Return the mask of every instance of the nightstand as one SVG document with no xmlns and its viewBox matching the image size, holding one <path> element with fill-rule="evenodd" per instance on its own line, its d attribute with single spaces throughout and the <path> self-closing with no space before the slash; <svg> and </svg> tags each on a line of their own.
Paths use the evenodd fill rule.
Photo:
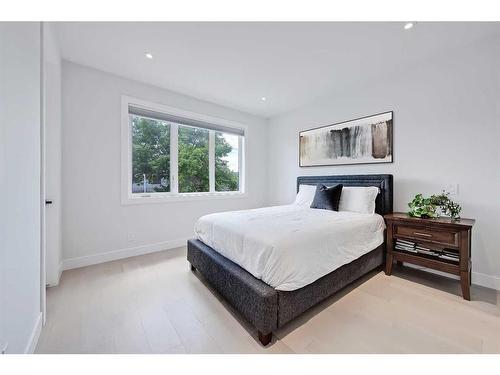
<svg viewBox="0 0 500 375">
<path fill-rule="evenodd" d="M 411 217 L 405 213 L 392 213 L 384 216 L 387 226 L 387 252 L 385 273 L 391 276 L 393 261 L 406 262 L 459 276 L 463 298 L 470 301 L 471 265 L 471 231 L 475 220 L 462 218 L 458 220 L 453 220 L 446 218 L 425 219 Z"/>
</svg>

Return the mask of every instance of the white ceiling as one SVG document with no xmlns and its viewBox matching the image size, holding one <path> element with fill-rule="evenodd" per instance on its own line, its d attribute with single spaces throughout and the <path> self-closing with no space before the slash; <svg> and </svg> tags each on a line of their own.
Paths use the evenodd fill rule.
<svg viewBox="0 0 500 375">
<path fill-rule="evenodd" d="M 300 106 L 332 91 L 345 89 L 361 82 L 385 75 L 448 48 L 454 48 L 500 31 L 498 23 L 418 23 L 413 29 L 405 31 L 402 23 L 191 23 L 160 22 L 134 23 L 65 22 L 55 24 L 62 55 L 64 59 L 260 116 L 269 117 Z M 155 58 L 151 60 L 145 58 L 145 52 L 151 52 Z M 268 99 L 264 103 L 260 98 L 264 96 Z"/>
</svg>

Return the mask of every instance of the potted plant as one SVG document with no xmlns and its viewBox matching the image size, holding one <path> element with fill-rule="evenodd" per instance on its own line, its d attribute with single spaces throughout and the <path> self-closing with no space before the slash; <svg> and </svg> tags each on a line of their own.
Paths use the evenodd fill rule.
<svg viewBox="0 0 500 375">
<path fill-rule="evenodd" d="M 425 218 L 435 218 L 440 216 L 437 210 L 439 208 L 444 215 L 449 216 L 451 219 L 456 220 L 460 218 L 461 206 L 450 199 L 448 192 L 443 191 L 441 194 L 436 195 L 432 195 L 429 197 L 425 197 L 421 194 L 417 194 L 412 201 L 408 203 L 410 209 L 408 213 L 411 216 Z"/>
</svg>

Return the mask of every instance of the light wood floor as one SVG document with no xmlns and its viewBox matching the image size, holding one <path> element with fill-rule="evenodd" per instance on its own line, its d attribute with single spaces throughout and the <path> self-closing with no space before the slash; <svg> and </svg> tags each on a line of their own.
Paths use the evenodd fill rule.
<svg viewBox="0 0 500 375">
<path fill-rule="evenodd" d="M 396 267 L 393 276 L 387 277 L 381 272 L 374 272 L 311 310 L 275 333 L 271 346 L 264 349 L 256 339 L 256 332 L 243 321 L 206 285 L 198 273 L 192 273 L 185 258 L 186 248 L 181 248 L 63 272 L 60 286 L 48 289 L 47 322 L 42 332 L 36 352 L 41 353 L 500 353 L 500 299 L 497 291 L 473 286 L 471 302 L 464 301 L 460 295 L 459 283 L 453 280 L 406 267 Z"/>
</svg>

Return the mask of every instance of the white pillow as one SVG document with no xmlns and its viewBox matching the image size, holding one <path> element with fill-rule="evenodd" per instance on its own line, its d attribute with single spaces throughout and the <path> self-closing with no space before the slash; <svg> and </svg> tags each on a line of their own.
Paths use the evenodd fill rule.
<svg viewBox="0 0 500 375">
<path fill-rule="evenodd" d="M 339 205 L 339 211 L 348 211 L 369 214 L 375 213 L 375 201 L 377 196 L 379 192 L 379 188 L 373 186 L 367 187 L 348 187 L 344 186 L 341 195 Z"/>
<path fill-rule="evenodd" d="M 312 185 L 305 185 L 303 184 L 299 186 L 299 191 L 296 196 L 296 198 L 293 204 L 296 205 L 305 206 L 309 207 L 314 199 L 315 194 L 316 190 L 316 186 Z"/>
</svg>

